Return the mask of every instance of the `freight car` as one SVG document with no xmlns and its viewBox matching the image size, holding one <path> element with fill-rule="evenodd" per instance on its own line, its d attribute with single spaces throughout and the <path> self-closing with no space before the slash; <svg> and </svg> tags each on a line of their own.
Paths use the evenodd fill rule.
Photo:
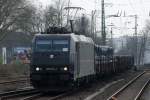
<svg viewBox="0 0 150 100">
<path fill-rule="evenodd" d="M 85 84 L 103 75 L 114 73 L 121 71 L 130 67 L 133 66 L 133 62 L 130 62 L 130 57 L 126 56 L 127 57 L 119 56 L 113 56 L 113 49 L 109 47 L 96 45 L 91 38 L 83 36 L 84 35 L 66 34 L 38 34 L 40 35 L 35 35 L 35 36 L 32 43 L 32 52 L 30 70 L 30 77 L 32 85 L 37 89 L 41 90 L 42 91 L 57 91 L 69 89 L 73 87 L 80 86 L 81 84 Z M 121 66 L 124 65 L 123 67 Z"/>
</svg>

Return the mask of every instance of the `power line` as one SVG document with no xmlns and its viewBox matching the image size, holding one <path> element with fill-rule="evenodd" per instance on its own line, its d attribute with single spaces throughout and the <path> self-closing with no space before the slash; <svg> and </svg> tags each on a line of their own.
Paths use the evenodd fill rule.
<svg viewBox="0 0 150 100">
<path fill-rule="evenodd" d="M 132 9 L 136 12 L 136 11 L 131 1 L 129 0 L 128 1 Z"/>
<path fill-rule="evenodd" d="M 143 3 L 143 0 L 140 0 L 140 1 L 142 5 L 143 11 L 144 9 L 146 16 L 147 14 L 147 13 Z"/>
</svg>

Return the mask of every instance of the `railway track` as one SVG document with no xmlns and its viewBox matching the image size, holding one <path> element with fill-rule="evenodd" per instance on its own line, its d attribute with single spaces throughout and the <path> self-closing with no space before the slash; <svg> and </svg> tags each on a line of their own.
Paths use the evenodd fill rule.
<svg viewBox="0 0 150 100">
<path fill-rule="evenodd" d="M 21 79 L 17 80 L 19 79 L 15 80 L 7 81 L 0 82 L 0 86 L 2 84 L 6 84 L 19 82 L 29 81 L 31 79 L 27 78 L 25 79 Z"/>
<path fill-rule="evenodd" d="M 57 100 L 66 96 L 70 94 L 71 93 L 73 92 L 66 92 L 55 94 L 49 94 L 47 97 L 45 94 L 41 93 L 38 91 L 34 89 L 30 89 L 32 90 L 25 90 L 17 91 L 7 92 L 9 93 L 4 93 L 0 94 L 0 100 Z"/>
<path fill-rule="evenodd" d="M 6 80 L 13 79 L 13 80 L 16 79 L 22 79 L 29 78 L 29 76 L 25 75 L 24 75 L 13 77 L 5 75 L 0 75 L 0 79 L 2 80 Z"/>
<path fill-rule="evenodd" d="M 38 98 L 40 98 L 39 100 L 43 100 L 43 98 L 47 100 L 56 100 L 70 94 L 71 93 L 73 92 L 71 92 L 67 93 L 67 92 L 56 94 L 58 95 L 54 94 L 56 95 L 51 94 L 53 95 L 50 94 L 48 97 L 44 96 L 44 94 L 39 92 L 40 91 L 35 90 L 32 86 L 32 90 L 31 88 L 29 89 L 25 89 L 14 91 L 0 93 L 0 100 L 38 100 Z M 15 83 L 20 83 L 29 81 L 31 79 L 24 77 L 19 78 L 21 79 L 16 79 L 9 81 L 4 81 L 0 82 L 0 85 L 4 86 L 2 85 L 7 86 L 8 84 L 12 84 L 11 85 Z"/>
<path fill-rule="evenodd" d="M 146 89 L 148 89 L 150 88 L 150 83 L 149 85 L 150 81 L 150 77 L 149 79 L 144 85 L 136 97 L 135 100 L 149 100 L 149 96 L 148 98 L 149 94 L 146 93 Z M 150 90 L 148 90 L 148 91 L 149 91 Z M 144 96 L 144 94 L 145 94 L 145 95 Z"/>
<path fill-rule="evenodd" d="M 41 95 L 34 95 L 21 99 L 22 100 L 58 100 L 70 94 L 72 92 L 66 92 L 62 93 L 54 94 L 49 94 L 48 96 L 43 94 Z"/>
<path fill-rule="evenodd" d="M 17 77 L 10 78 L 6 77 L 2 77 L 5 78 L 0 81 L 0 85 L 3 85 L 17 83 L 23 83 L 21 82 L 27 83 L 28 82 L 29 84 L 30 80 L 29 76 L 21 76 Z M 1 76 L 0 75 L 0 77 L 1 77 Z"/>
<path fill-rule="evenodd" d="M 16 90 L 22 88 L 31 86 L 30 83 L 30 78 L 21 78 L 17 79 L 7 80 L 2 81 L 1 79 L 0 84 L 0 92 L 9 91 Z"/>
<path fill-rule="evenodd" d="M 107 99 L 108 100 L 140 100 L 140 98 L 144 90 L 148 84 L 150 80 L 149 78 L 150 76 L 150 72 L 148 71 L 146 71 L 142 73 L 136 77 L 126 84 L 120 89 Z"/>
<path fill-rule="evenodd" d="M 16 98 L 24 97 L 24 96 L 28 95 L 32 95 L 39 94 L 37 95 L 42 94 L 40 92 L 34 89 L 25 89 L 21 90 L 13 91 L 2 93 L 0 95 L 0 99 L 3 100 L 10 100 L 8 99 L 13 100 L 18 100 Z M 20 100 L 20 99 L 19 98 L 19 100 Z M 21 98 L 21 100 L 22 100 L 22 99 Z"/>
</svg>

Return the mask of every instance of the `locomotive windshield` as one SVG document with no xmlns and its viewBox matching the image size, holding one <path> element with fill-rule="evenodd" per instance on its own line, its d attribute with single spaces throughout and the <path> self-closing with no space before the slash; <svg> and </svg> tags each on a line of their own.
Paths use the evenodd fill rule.
<svg viewBox="0 0 150 100">
<path fill-rule="evenodd" d="M 53 51 L 65 51 L 63 52 L 68 51 L 68 47 L 69 45 L 68 40 L 53 40 Z"/>
<path fill-rule="evenodd" d="M 63 52 L 67 52 L 69 47 L 69 41 L 67 40 L 36 40 L 36 51 L 56 51 Z"/>
<path fill-rule="evenodd" d="M 51 51 L 52 45 L 52 41 L 50 40 L 40 40 L 36 41 L 36 50 L 39 51 Z"/>
</svg>

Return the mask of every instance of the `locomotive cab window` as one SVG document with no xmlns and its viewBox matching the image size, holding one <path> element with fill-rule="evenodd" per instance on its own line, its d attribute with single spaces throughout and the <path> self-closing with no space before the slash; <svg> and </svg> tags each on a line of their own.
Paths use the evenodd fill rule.
<svg viewBox="0 0 150 100">
<path fill-rule="evenodd" d="M 52 41 L 50 40 L 37 40 L 36 43 L 36 51 L 51 51 L 52 43 Z"/>
<path fill-rule="evenodd" d="M 67 52 L 69 48 L 69 41 L 67 40 L 53 40 L 53 51 L 58 51 Z"/>
</svg>

